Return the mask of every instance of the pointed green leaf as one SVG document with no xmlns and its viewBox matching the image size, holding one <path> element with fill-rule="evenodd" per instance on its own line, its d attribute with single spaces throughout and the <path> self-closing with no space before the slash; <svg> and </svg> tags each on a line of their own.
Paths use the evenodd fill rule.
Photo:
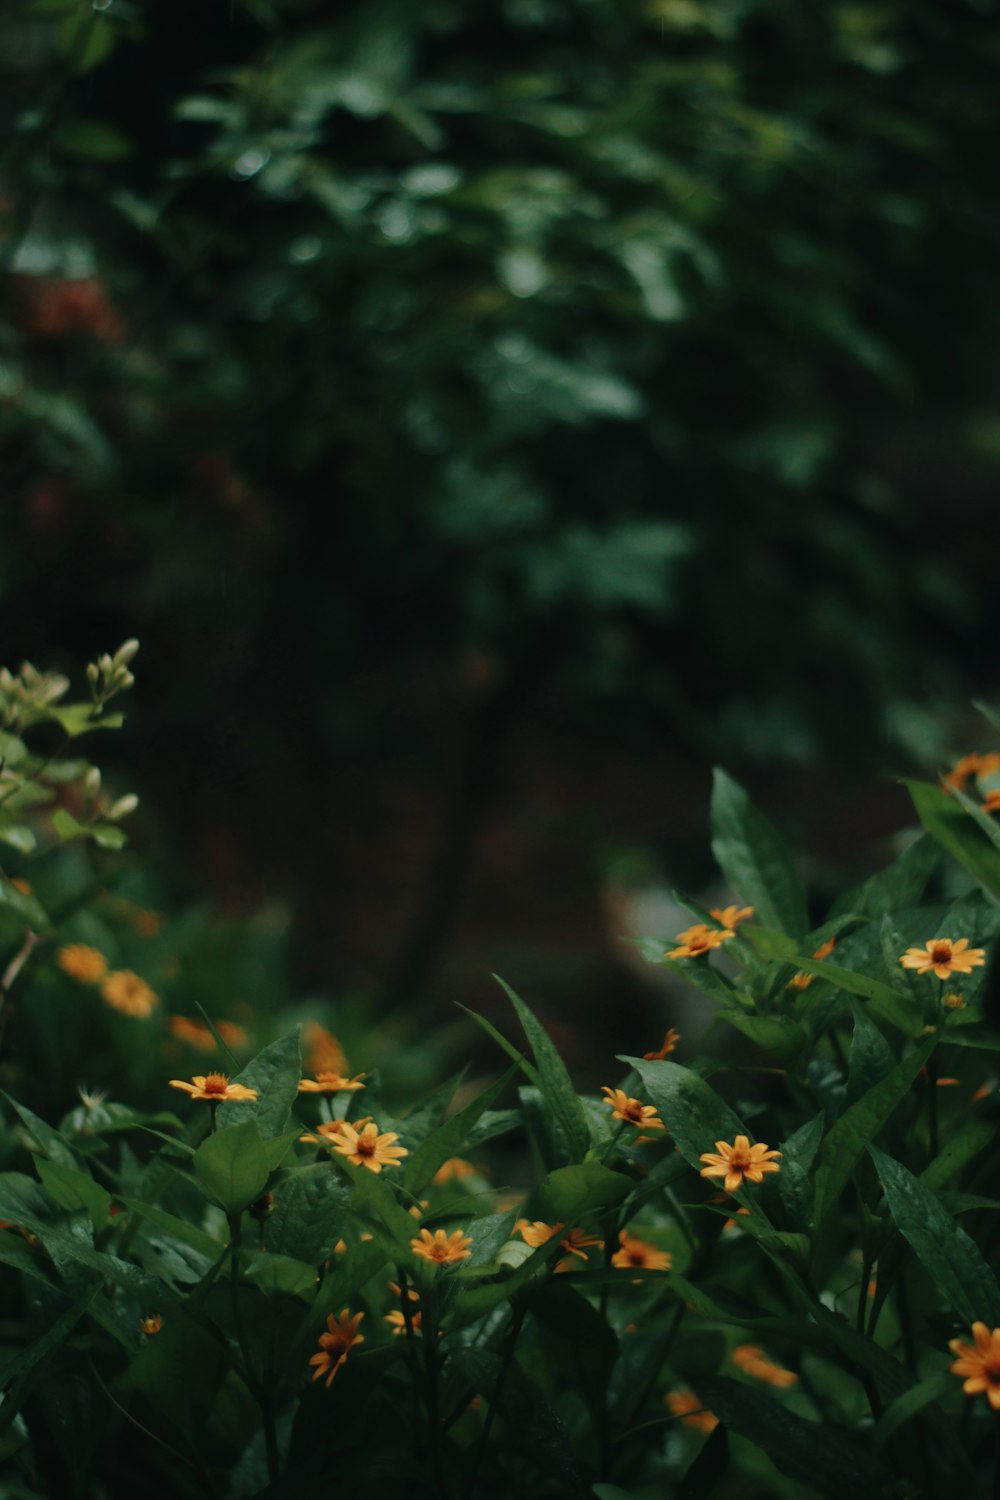
<svg viewBox="0 0 1000 1500">
<path fill-rule="evenodd" d="M 480 1118 L 495 1103 L 519 1071 L 519 1064 L 515 1064 L 511 1069 L 467 1106 L 435 1129 L 410 1156 L 404 1166 L 403 1175 L 404 1186 L 413 1193 L 419 1192 L 433 1176 L 445 1161 L 457 1155 L 466 1144 L 469 1134 Z"/>
<path fill-rule="evenodd" d="M 257 1090 L 258 1100 L 222 1104 L 219 1113 L 219 1124 L 228 1126 L 253 1120 L 263 1138 L 271 1138 L 282 1134 L 287 1130 L 290 1111 L 297 1097 L 301 1071 L 299 1036 L 300 1028 L 296 1028 L 266 1047 L 252 1059 L 233 1081 Z"/>
<path fill-rule="evenodd" d="M 868 1016 L 863 1006 L 856 1005 L 852 1007 L 854 1020 L 846 1098 L 848 1105 L 853 1104 L 879 1082 L 888 1075 L 895 1063 L 893 1052 L 881 1031 Z"/>
<path fill-rule="evenodd" d="M 271 1172 L 264 1143 L 254 1121 L 248 1121 L 218 1130 L 204 1141 L 195 1152 L 193 1162 L 195 1177 L 204 1192 L 230 1214 L 242 1212 L 261 1195 Z"/>
<path fill-rule="evenodd" d="M 265 1243 L 269 1251 L 295 1256 L 299 1260 L 316 1264 L 333 1254 L 333 1247 L 342 1235 L 348 1212 L 351 1191 L 337 1175 L 331 1164 L 319 1163 L 297 1168 L 284 1174 L 272 1187 L 273 1200 L 272 1211 L 266 1222 Z"/>
<path fill-rule="evenodd" d="M 691 1167 L 700 1171 L 700 1154 L 714 1151 L 718 1139 L 732 1143 L 738 1134 L 752 1135 L 740 1119 L 703 1079 L 689 1069 L 667 1060 L 649 1062 L 638 1058 L 620 1057 L 638 1072 L 650 1100 L 656 1108 L 680 1151 Z"/>
<path fill-rule="evenodd" d="M 940 787 L 918 781 L 906 781 L 906 785 L 913 800 L 915 809 L 923 825 L 948 853 L 967 869 L 994 899 L 1000 900 L 1000 854 L 986 834 L 968 815 L 956 800 Z"/>
<path fill-rule="evenodd" d="M 528 1007 L 502 979 L 494 975 L 514 1006 L 531 1047 L 538 1069 L 538 1084 L 547 1102 L 561 1139 L 563 1163 L 582 1160 L 590 1144 L 590 1137 L 585 1114 L 563 1060 L 548 1035 Z"/>
<path fill-rule="evenodd" d="M 866 1146 L 879 1132 L 905 1095 L 936 1045 L 937 1037 L 931 1037 L 893 1067 L 890 1073 L 845 1112 L 829 1131 L 820 1149 L 815 1177 L 814 1221 L 819 1234 L 829 1214 L 833 1212 Z"/>
<path fill-rule="evenodd" d="M 805 934 L 809 926 L 804 888 L 790 852 L 772 824 L 750 801 L 744 789 L 719 768 L 715 770 L 711 809 L 713 854 L 734 891 L 755 910 L 762 923 L 798 936 Z"/>
<path fill-rule="evenodd" d="M 870 1144 L 868 1149 L 880 1178 L 890 1214 L 941 1294 L 957 1314 L 968 1324 L 981 1319 L 991 1327 L 1000 1325 L 1000 1293 L 995 1276 L 979 1248 L 941 1204 L 940 1199 L 904 1166 Z"/>
</svg>

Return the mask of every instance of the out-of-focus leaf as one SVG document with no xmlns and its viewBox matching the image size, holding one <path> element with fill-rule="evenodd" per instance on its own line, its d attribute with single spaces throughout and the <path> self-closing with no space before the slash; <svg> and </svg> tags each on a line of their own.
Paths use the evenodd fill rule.
<svg viewBox="0 0 1000 1500">
<path fill-rule="evenodd" d="M 808 929 L 808 919 L 803 885 L 790 853 L 771 823 L 750 801 L 744 789 L 721 769 L 715 769 L 711 813 L 713 854 L 734 891 L 747 903 L 752 905 L 763 925 L 776 927 L 793 936 L 802 936 Z"/>
</svg>

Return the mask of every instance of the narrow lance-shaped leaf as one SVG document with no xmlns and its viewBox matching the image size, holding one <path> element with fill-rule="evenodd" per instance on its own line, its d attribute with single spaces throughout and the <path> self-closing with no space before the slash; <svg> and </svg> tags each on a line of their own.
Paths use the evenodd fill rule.
<svg viewBox="0 0 1000 1500">
<path fill-rule="evenodd" d="M 919 781 L 907 781 L 906 784 L 921 822 L 943 848 L 970 872 L 994 899 L 1000 900 L 1000 853 L 987 836 L 952 797 L 941 788 Z"/>
<path fill-rule="evenodd" d="M 590 1137 L 585 1114 L 567 1069 L 556 1047 L 528 1007 L 499 976 L 494 976 L 513 1004 L 532 1049 L 538 1069 L 538 1081 L 564 1142 L 565 1152 L 569 1161 L 580 1161 L 590 1146 Z"/>
<path fill-rule="evenodd" d="M 737 894 L 754 907 L 762 922 L 797 936 L 803 935 L 809 928 L 804 888 L 789 850 L 772 824 L 751 802 L 744 789 L 721 769 L 715 769 L 711 809 L 712 849 L 717 862 Z"/>
<path fill-rule="evenodd" d="M 932 1192 L 904 1166 L 873 1146 L 868 1146 L 869 1151 L 878 1173 L 892 1218 L 942 1295 L 958 1315 L 968 1324 L 981 1319 L 992 1327 L 1000 1325 L 1000 1291 L 994 1274 L 977 1245 L 955 1221 Z"/>
</svg>

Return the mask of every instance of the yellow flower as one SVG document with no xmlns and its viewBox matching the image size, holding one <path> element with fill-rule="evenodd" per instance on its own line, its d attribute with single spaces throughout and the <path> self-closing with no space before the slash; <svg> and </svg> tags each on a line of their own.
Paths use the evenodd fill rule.
<svg viewBox="0 0 1000 1500">
<path fill-rule="evenodd" d="M 163 1325 L 162 1314 L 156 1313 L 151 1315 L 143 1317 L 140 1321 L 140 1332 L 147 1337 L 151 1337 L 160 1331 Z"/>
<path fill-rule="evenodd" d="M 312 1377 L 314 1382 L 326 1374 L 326 1385 L 328 1389 L 340 1368 L 345 1362 L 352 1347 L 366 1340 L 356 1331 L 364 1316 L 363 1311 L 351 1316 L 348 1308 L 344 1308 L 337 1318 L 332 1314 L 326 1318 L 328 1332 L 319 1336 L 320 1351 L 309 1359 L 309 1364 L 317 1367 Z"/>
<path fill-rule="evenodd" d="M 314 1076 L 324 1072 L 346 1074 L 348 1070 L 346 1056 L 337 1038 L 328 1030 L 317 1022 L 308 1022 L 304 1029 L 303 1039 L 307 1050 L 306 1055 L 307 1069 Z"/>
<path fill-rule="evenodd" d="M 720 909 L 716 908 L 710 909 L 710 915 L 726 929 L 734 929 L 742 922 L 753 916 L 755 909 L 751 906 L 741 908 L 736 905 L 730 905 Z"/>
<path fill-rule="evenodd" d="M 732 1145 L 720 1140 L 715 1143 L 718 1153 L 702 1153 L 699 1159 L 708 1164 L 701 1169 L 700 1175 L 707 1178 L 723 1177 L 725 1192 L 732 1193 L 738 1190 L 745 1179 L 755 1183 L 762 1182 L 764 1174 L 780 1172 L 780 1168 L 775 1159 L 782 1154 L 762 1144 L 750 1145 L 747 1135 L 738 1135 Z"/>
<path fill-rule="evenodd" d="M 434 1184 L 441 1185 L 453 1180 L 460 1180 L 476 1174 L 478 1169 L 469 1162 L 456 1156 L 445 1161 L 434 1175 L 432 1180 Z"/>
<path fill-rule="evenodd" d="M 349 1122 L 342 1120 L 333 1120 L 321 1123 L 315 1127 L 315 1132 L 304 1134 L 299 1137 L 300 1142 L 306 1142 L 321 1145 L 332 1145 L 336 1138 L 340 1137 Z M 373 1117 L 367 1116 L 352 1122 L 352 1128 L 357 1131 L 371 1122 Z"/>
<path fill-rule="evenodd" d="M 239 1084 L 230 1082 L 225 1074 L 218 1073 L 210 1073 L 206 1075 L 193 1075 L 193 1081 L 170 1080 L 169 1085 L 188 1092 L 192 1098 L 202 1099 L 214 1104 L 231 1101 L 256 1100 L 258 1096 L 256 1090 Z"/>
<path fill-rule="evenodd" d="M 158 1003 L 158 997 L 148 984 L 131 971 L 117 971 L 107 975 L 101 986 L 101 995 L 107 1005 L 125 1015 L 147 1020 Z"/>
<path fill-rule="evenodd" d="M 298 1084 L 298 1091 L 308 1093 L 330 1093 L 359 1090 L 366 1086 L 362 1081 L 366 1075 L 362 1073 L 352 1079 L 335 1072 L 324 1071 L 317 1074 L 314 1079 L 303 1078 Z"/>
<path fill-rule="evenodd" d="M 385 1315 L 385 1321 L 389 1323 L 395 1336 L 407 1333 L 406 1317 L 402 1310 L 394 1310 Z M 422 1314 L 419 1310 L 411 1313 L 410 1325 L 414 1334 L 421 1333 Z"/>
<path fill-rule="evenodd" d="M 788 987 L 803 990 L 811 984 L 815 976 L 800 970 L 789 982 Z M 836 941 L 833 937 L 822 943 L 812 956 L 816 961 L 823 961 L 832 953 L 836 945 Z"/>
<path fill-rule="evenodd" d="M 981 948 L 971 949 L 967 937 L 956 940 L 946 938 L 936 938 L 925 943 L 924 948 L 912 947 L 898 959 L 902 966 L 920 973 L 932 972 L 941 980 L 947 979 L 952 973 L 969 974 L 973 968 L 981 966 L 985 963 L 985 950 Z"/>
<path fill-rule="evenodd" d="M 449 1236 L 444 1229 L 436 1229 L 433 1234 L 426 1229 L 421 1229 L 419 1237 L 410 1240 L 410 1247 L 416 1255 L 438 1264 L 445 1264 L 458 1262 L 471 1255 L 472 1238 L 457 1230 Z"/>
<path fill-rule="evenodd" d="M 965 1000 L 961 994 L 954 992 L 949 992 L 943 996 L 942 1002 L 945 1007 L 951 1009 L 965 1008 Z"/>
<path fill-rule="evenodd" d="M 83 944 L 70 944 L 60 948 L 57 953 L 57 964 L 70 977 L 85 983 L 97 983 L 106 975 L 108 966 L 106 958 L 96 948 Z"/>
<path fill-rule="evenodd" d="M 539 1248 L 557 1235 L 565 1227 L 561 1222 L 550 1226 L 543 1221 L 529 1221 L 524 1218 L 516 1220 L 514 1228 L 516 1233 L 520 1233 L 525 1242 L 533 1249 Z"/>
<path fill-rule="evenodd" d="M 786 1389 L 798 1383 L 798 1375 L 778 1365 L 769 1359 L 760 1346 L 748 1344 L 735 1347 L 730 1356 L 734 1364 L 743 1372 L 774 1386 Z"/>
<path fill-rule="evenodd" d="M 373 1122 L 366 1123 L 360 1133 L 351 1123 L 341 1122 L 340 1138 L 334 1142 L 333 1149 L 357 1166 L 362 1166 L 377 1174 L 381 1172 L 383 1166 L 396 1166 L 401 1159 L 409 1154 L 408 1150 L 394 1144 L 399 1139 L 398 1134 L 393 1132 L 379 1133 L 377 1125 Z"/>
<path fill-rule="evenodd" d="M 602 1092 L 607 1096 L 604 1102 L 612 1108 L 612 1117 L 631 1125 L 645 1129 L 665 1129 L 664 1125 L 653 1106 L 645 1106 L 639 1101 L 626 1095 L 623 1090 L 602 1085 Z"/>
<path fill-rule="evenodd" d="M 208 1027 L 200 1022 L 182 1015 L 173 1015 L 167 1018 L 168 1029 L 174 1038 L 198 1049 L 208 1051 L 214 1050 L 216 1045 L 215 1039 Z"/>
<path fill-rule="evenodd" d="M 707 1433 L 713 1431 L 718 1424 L 718 1419 L 712 1412 L 703 1406 L 699 1398 L 691 1391 L 669 1392 L 666 1400 L 671 1412 L 682 1419 L 684 1424 Z"/>
<path fill-rule="evenodd" d="M 635 1237 L 623 1229 L 619 1231 L 620 1249 L 611 1256 L 611 1264 L 618 1268 L 666 1271 L 671 1268 L 672 1258 L 670 1254 L 649 1243 Z"/>
<path fill-rule="evenodd" d="M 949 1341 L 950 1350 L 960 1357 L 949 1367 L 952 1373 L 965 1377 L 963 1388 L 964 1394 L 971 1395 L 985 1393 L 992 1409 L 1000 1413 L 1000 1328 L 995 1328 L 991 1331 L 983 1321 L 977 1321 L 972 1324 L 972 1332 L 975 1342 L 974 1347 L 956 1339 Z"/>
<path fill-rule="evenodd" d="M 666 1033 L 662 1045 L 658 1050 L 645 1053 L 644 1060 L 663 1060 L 675 1050 L 680 1039 L 680 1033 L 671 1027 Z"/>
<path fill-rule="evenodd" d="M 723 942 L 735 936 L 733 929 L 713 929 L 704 924 L 697 924 L 676 935 L 675 942 L 679 945 L 665 955 L 671 959 L 697 957 L 715 948 L 720 947 Z"/>
</svg>

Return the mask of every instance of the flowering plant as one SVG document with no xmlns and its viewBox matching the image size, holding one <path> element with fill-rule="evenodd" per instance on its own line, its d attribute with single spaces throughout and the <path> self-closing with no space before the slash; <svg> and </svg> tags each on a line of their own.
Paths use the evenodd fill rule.
<svg viewBox="0 0 1000 1500">
<path fill-rule="evenodd" d="M 578 1090 L 547 1030 L 520 997 L 504 986 L 523 1041 L 478 1016 L 510 1067 L 478 1088 L 453 1079 L 421 1099 L 397 1099 L 373 1051 L 353 1075 L 342 1045 L 324 1028 L 293 1026 L 251 1054 L 248 1032 L 205 1011 L 167 1028 L 150 980 L 111 965 L 91 896 L 67 912 L 45 905 L 43 871 L 29 880 L 30 851 L 85 837 L 107 850 L 116 817 L 61 808 L 56 761 L 13 747 L 20 731 L 51 720 L 61 693 L 9 675 L 0 684 L 8 712 L 9 803 L 0 790 L 0 820 L 18 811 L 27 832 L 5 842 L 25 864 L 0 876 L 8 951 L 0 998 L 15 1010 L 8 1040 L 32 1050 L 61 988 L 97 1005 L 96 1015 L 151 1039 L 141 1095 L 128 1105 L 90 1092 L 55 1125 L 23 1100 L 31 1079 L 18 1055 L 8 1059 L 0 1195 L 4 1391 L 0 1428 L 19 1496 L 125 1495 L 141 1477 L 165 1497 L 296 1495 L 332 1478 L 345 1496 L 383 1489 L 460 1500 L 504 1494 L 631 1500 L 662 1494 L 917 1496 L 959 1481 L 967 1494 L 989 1493 L 1000 1390 L 1000 1295 L 994 1270 L 995 1036 L 986 987 L 1000 920 L 1000 840 L 990 815 L 957 781 L 911 787 L 925 832 L 815 924 L 793 858 L 739 785 L 717 773 L 712 848 L 737 900 L 722 909 L 691 908 L 694 925 L 672 939 L 644 939 L 645 956 L 696 986 L 741 1042 L 736 1058 L 694 1050 L 673 1027 L 660 1048 L 621 1061 L 601 1093 Z M 534 1179 L 515 1191 L 496 1185 L 492 1141 L 529 1147 Z M 136 1089 L 109 1051 L 102 1083 Z M 173 1058 L 177 1046 L 191 1049 L 190 1081 Z M 55 715 L 66 733 L 85 718 L 71 709 Z"/>
</svg>

